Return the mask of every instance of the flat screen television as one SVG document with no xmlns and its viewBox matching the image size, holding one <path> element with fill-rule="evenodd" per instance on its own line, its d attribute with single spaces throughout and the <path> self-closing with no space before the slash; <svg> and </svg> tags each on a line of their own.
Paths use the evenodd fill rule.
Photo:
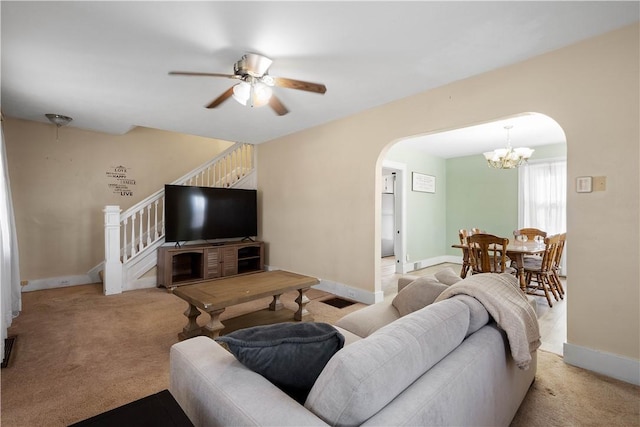
<svg viewBox="0 0 640 427">
<path fill-rule="evenodd" d="M 257 235 L 257 190 L 218 188 L 175 185 L 165 185 L 165 241 L 172 242 L 237 238 L 249 238 Z"/>
</svg>

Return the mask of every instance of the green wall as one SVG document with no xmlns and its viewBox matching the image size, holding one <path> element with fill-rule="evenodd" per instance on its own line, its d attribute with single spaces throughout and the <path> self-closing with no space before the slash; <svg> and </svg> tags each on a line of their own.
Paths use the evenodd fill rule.
<svg viewBox="0 0 640 427">
<path fill-rule="evenodd" d="M 469 229 L 475 227 L 485 230 L 489 233 L 512 239 L 513 231 L 518 228 L 518 169 L 508 170 L 501 170 L 489 168 L 482 155 L 464 157 L 448 159 L 446 163 L 447 169 L 448 195 L 446 204 L 447 218 L 447 253 L 453 255 L 459 255 L 459 250 L 449 247 L 459 241 L 458 232 L 461 228 Z M 566 144 L 561 143 L 535 147 L 535 151 L 530 161 L 535 162 L 553 158 L 566 158 Z"/>
<path fill-rule="evenodd" d="M 437 158 L 417 149 L 404 146 L 400 143 L 392 147 L 387 154 L 386 160 L 407 164 L 406 212 L 407 246 L 408 261 L 418 261 L 445 255 L 460 255 L 460 251 L 450 246 L 458 242 L 458 229 L 480 227 L 490 233 L 511 238 L 513 232 L 518 226 L 518 170 L 499 170 L 489 168 L 482 155 L 477 155 L 448 159 Z M 411 172 L 418 172 L 436 176 L 436 194 L 411 191 Z M 537 146 L 530 162 L 554 158 L 566 158 L 566 143 Z"/>
<path fill-rule="evenodd" d="M 447 242 L 446 229 L 446 213 L 447 184 L 446 163 L 444 159 L 429 155 L 419 150 L 397 144 L 387 152 L 386 159 L 392 161 L 406 164 L 407 175 L 406 180 L 406 232 L 407 262 L 413 262 L 444 255 L 443 249 Z M 411 191 L 412 171 L 436 177 L 436 193 L 430 193 Z"/>
<path fill-rule="evenodd" d="M 450 245 L 459 241 L 458 230 L 462 228 L 470 229 L 476 227 L 496 235 L 509 237 L 517 227 L 518 213 L 518 174 L 517 169 L 509 170 L 490 169 L 482 155 L 475 155 L 447 160 L 447 177 L 451 193 L 447 199 L 447 239 L 449 243 L 446 253 L 460 255 L 460 250 L 451 248 Z"/>
</svg>

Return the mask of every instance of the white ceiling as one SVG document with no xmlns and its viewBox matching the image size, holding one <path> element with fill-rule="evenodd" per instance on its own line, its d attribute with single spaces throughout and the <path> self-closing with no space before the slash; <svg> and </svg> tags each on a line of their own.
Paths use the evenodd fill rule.
<svg viewBox="0 0 640 427">
<path fill-rule="evenodd" d="M 492 122 L 434 134 L 414 137 L 401 141 L 401 143 L 421 150 L 435 156 L 443 158 L 452 158 L 473 155 L 506 147 L 507 143 L 507 137 L 509 137 L 514 148 L 521 147 L 534 148 L 538 146 L 551 144 L 566 143 L 566 137 L 562 129 L 557 122 L 545 115 L 535 113 L 512 117 Z M 506 126 L 513 126 L 507 133 Z"/>
<path fill-rule="evenodd" d="M 1 1 L 1 106 L 5 116 L 45 122 L 45 112 L 72 116 L 71 126 L 120 135 L 137 126 L 256 144 L 337 119 L 470 76 L 514 63 L 638 21 L 640 2 L 479 2 L 150 2 L 21 2 Z M 256 52 L 274 59 L 270 75 L 323 83 L 328 87 L 325 95 L 281 88 L 274 91 L 291 112 L 280 118 L 269 107 L 250 109 L 230 99 L 215 110 L 203 107 L 236 82 L 226 78 L 169 76 L 171 70 L 233 73 L 233 64 L 246 52 Z M 492 138 L 505 142 L 504 131 L 500 125 Z M 520 145 L 514 128 L 513 145 Z"/>
</svg>

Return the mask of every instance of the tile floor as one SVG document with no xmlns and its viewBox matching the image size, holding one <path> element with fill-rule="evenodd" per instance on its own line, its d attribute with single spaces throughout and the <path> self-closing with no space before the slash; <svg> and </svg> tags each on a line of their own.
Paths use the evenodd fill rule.
<svg viewBox="0 0 640 427">
<path fill-rule="evenodd" d="M 566 280 L 562 280 L 565 291 L 565 295 L 564 300 L 556 301 L 552 300 L 553 304 L 552 308 L 549 307 L 545 298 L 535 296 L 538 304 L 538 314 L 540 331 L 542 338 L 542 344 L 541 349 L 561 355 L 563 354 L 563 345 L 566 341 L 566 306 L 567 292 Z M 394 257 L 386 257 L 382 258 L 381 269 L 381 283 L 385 298 L 394 296 L 397 290 L 397 279 L 402 275 L 395 273 L 395 262 Z M 460 272 L 460 265 L 452 263 L 445 263 L 406 273 L 408 274 L 420 276 L 434 273 L 446 267 L 451 267 L 455 272 Z"/>
</svg>

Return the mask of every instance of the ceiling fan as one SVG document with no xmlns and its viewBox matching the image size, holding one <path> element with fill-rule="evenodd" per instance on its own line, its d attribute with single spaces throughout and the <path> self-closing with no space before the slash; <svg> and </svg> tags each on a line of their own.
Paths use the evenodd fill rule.
<svg viewBox="0 0 640 427">
<path fill-rule="evenodd" d="M 247 53 L 238 61 L 234 65 L 234 74 L 207 73 L 201 72 L 171 71 L 170 75 L 223 77 L 240 80 L 238 84 L 231 87 L 205 107 L 210 109 L 218 107 L 223 102 L 232 97 L 245 106 L 258 107 L 268 104 L 279 115 L 284 115 L 289 112 L 279 99 L 273 95 L 271 87 L 275 86 L 312 92 L 322 94 L 326 92 L 325 84 L 314 83 L 286 78 L 269 76 L 268 71 L 273 61 L 265 56 L 253 53 Z"/>
</svg>

